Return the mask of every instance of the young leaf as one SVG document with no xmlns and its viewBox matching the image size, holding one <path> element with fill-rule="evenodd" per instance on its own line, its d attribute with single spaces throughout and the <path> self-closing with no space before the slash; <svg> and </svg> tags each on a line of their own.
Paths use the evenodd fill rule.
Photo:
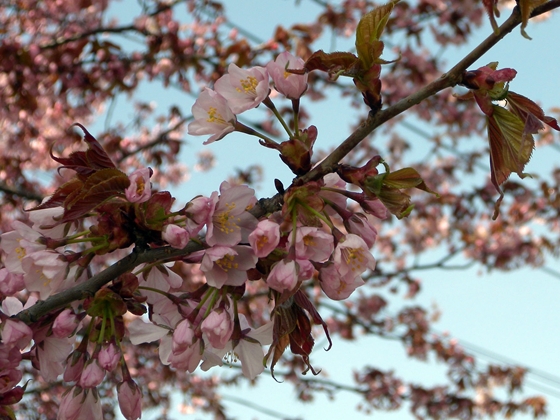
<svg viewBox="0 0 560 420">
<path fill-rule="evenodd" d="M 508 92 L 507 97 L 508 104 L 512 112 L 522 120 L 525 122 L 525 132 L 534 134 L 543 128 L 541 121 L 548 125 L 555 130 L 560 131 L 560 127 L 554 118 L 544 115 L 542 108 L 530 99 L 514 92 Z"/>
<path fill-rule="evenodd" d="M 358 57 L 362 63 L 364 69 L 368 69 L 374 64 L 381 54 L 383 48 L 383 44 L 379 40 L 389 18 L 390 14 L 398 0 L 393 0 L 387 4 L 376 8 L 362 17 L 359 22 L 357 27 L 355 44 L 356 46 Z"/>
<path fill-rule="evenodd" d="M 107 168 L 98 171 L 88 177 L 82 188 L 76 193 L 69 195 L 65 201 L 64 205 L 65 211 L 61 222 L 67 222 L 81 217 L 101 204 L 112 197 L 124 194 L 124 190 L 130 185 L 130 181 L 127 175 L 117 169 Z"/>
<path fill-rule="evenodd" d="M 534 140 L 532 135 L 524 130 L 524 123 L 515 115 L 509 111 L 499 106 L 494 105 L 494 111 L 492 116 L 488 117 L 488 132 L 490 144 L 491 179 L 495 187 L 499 190 L 499 186 L 508 179 L 509 175 L 513 172 L 517 173 L 520 177 L 524 177 L 523 170 L 526 164 L 530 159 L 534 145 Z"/>
</svg>

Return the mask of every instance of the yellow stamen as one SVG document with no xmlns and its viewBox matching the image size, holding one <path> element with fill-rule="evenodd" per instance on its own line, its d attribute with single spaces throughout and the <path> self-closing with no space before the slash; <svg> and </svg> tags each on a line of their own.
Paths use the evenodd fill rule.
<svg viewBox="0 0 560 420">
<path fill-rule="evenodd" d="M 231 269 L 237 269 L 238 267 L 238 263 L 234 262 L 234 256 L 229 254 L 226 254 L 225 256 L 215 262 L 220 268 L 226 272 L 227 272 Z"/>
<path fill-rule="evenodd" d="M 220 213 L 214 215 L 214 225 L 218 227 L 223 233 L 230 234 L 239 229 L 238 223 L 240 222 L 240 218 L 232 217 L 231 212 L 235 209 L 236 205 L 234 201 L 233 203 L 226 203 L 226 209 Z"/>
<path fill-rule="evenodd" d="M 207 110 L 208 116 L 207 122 L 211 123 L 222 124 L 228 124 L 223 117 L 218 111 L 216 107 L 209 107 L 208 112 Z"/>
<path fill-rule="evenodd" d="M 245 79 L 240 79 L 239 82 L 241 86 L 241 88 L 237 87 L 236 91 L 247 94 L 256 95 L 256 88 L 258 84 L 258 80 L 254 76 L 250 76 Z"/>
</svg>

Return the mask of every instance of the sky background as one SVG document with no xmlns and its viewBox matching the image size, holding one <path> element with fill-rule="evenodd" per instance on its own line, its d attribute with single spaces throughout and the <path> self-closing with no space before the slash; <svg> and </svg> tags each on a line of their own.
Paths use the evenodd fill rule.
<svg viewBox="0 0 560 420">
<path fill-rule="evenodd" d="M 437 271 L 421 273 L 422 291 L 411 304 L 418 304 L 428 308 L 436 306 L 442 315 L 434 326 L 437 332 L 448 332 L 482 362 L 513 362 L 529 368 L 525 390 L 529 396 L 542 393 L 549 402 L 549 419 L 560 418 L 560 325 L 559 321 L 560 265 L 556 259 L 549 259 L 545 269 L 526 268 L 512 272 L 485 272 L 476 267 L 462 271 Z M 499 61 L 501 67 L 511 67 L 519 71 L 510 88 L 539 102 L 546 111 L 560 104 L 560 51 L 557 43 L 560 38 L 560 16 L 557 12 L 547 21 L 537 24 L 530 23 L 527 30 L 533 41 L 525 40 L 517 29 L 471 67 L 476 68 L 493 61 Z M 233 419 L 275 418 L 274 412 L 284 414 L 284 418 L 321 419 L 325 420 L 342 418 L 388 420 L 413 419 L 407 408 L 393 413 L 377 412 L 370 416 L 353 410 L 360 400 L 351 393 L 340 392 L 332 402 L 321 396 L 312 404 L 297 403 L 291 384 L 278 384 L 265 372 L 259 379 L 259 386 L 255 388 L 225 388 L 223 392 L 224 402 Z M 335 336 L 333 348 L 328 352 L 322 351 L 323 343 L 319 340 L 311 357 L 313 366 L 324 369 L 324 377 L 352 385 L 352 371 L 366 365 L 373 365 L 385 370 L 393 370 L 404 379 L 427 385 L 444 382 L 445 366 L 434 361 L 421 362 L 408 359 L 401 344 L 376 338 L 360 339 L 351 343 L 343 342 Z M 205 138 L 185 136 L 187 143 L 183 153 L 184 161 L 191 169 L 189 182 L 170 191 L 185 201 L 198 194 L 209 195 L 236 168 L 245 167 L 254 162 L 265 165 L 267 175 L 257 191 L 258 198 L 274 194 L 273 178 L 278 178 L 288 185 L 293 177 L 280 161 L 275 151 L 259 147 L 253 137 L 232 135 L 207 147 L 216 154 L 218 165 L 207 174 L 191 171 Z M 295 1 L 291 0 L 225 0 L 226 14 L 232 23 L 263 39 L 269 38 L 278 23 L 288 28 L 294 22 L 311 21 L 322 9 L 310 0 Z M 356 109 L 337 99 L 337 103 L 327 101 L 312 107 L 312 123 L 319 128 L 318 146 L 327 148 L 348 137 L 350 124 L 354 123 Z M 161 87 L 145 85 L 137 97 L 152 98 L 162 112 L 171 104 L 180 103 L 186 116 L 195 99 L 172 88 L 163 91 Z M 491 32 L 489 25 L 485 24 L 476 34 L 471 44 L 460 48 L 454 47 L 437 52 L 448 60 L 450 67 Z M 560 154 L 552 149 L 543 152 L 536 149 L 526 171 L 536 172 L 557 162 Z M 135 17 L 138 5 L 135 0 L 121 0 L 109 10 L 124 24 L 130 22 L 125 16 Z M 120 100 L 112 118 L 124 121 L 132 119 L 134 109 L 124 106 L 125 100 Z M 272 411 L 270 416 L 253 409 L 239 399 L 249 401 Z M 391 296 L 390 312 L 395 313 L 403 301 Z M 333 46 L 329 37 L 316 46 L 330 52 Z M 157 418 L 158 413 L 145 412 L 143 419 Z M 206 419 L 205 415 L 196 412 L 187 418 Z M 179 419 L 185 416 L 176 410 L 170 417 Z M 334 44 L 335 49 L 343 49 L 344 43 Z M 390 58 L 392 53 L 388 51 L 383 57 Z M 223 368 L 223 374 L 228 376 L 228 368 Z"/>
</svg>

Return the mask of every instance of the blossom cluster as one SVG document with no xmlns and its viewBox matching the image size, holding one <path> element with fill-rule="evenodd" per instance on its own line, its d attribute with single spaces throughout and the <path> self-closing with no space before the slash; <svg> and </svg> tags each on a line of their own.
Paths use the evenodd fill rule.
<svg viewBox="0 0 560 420">
<path fill-rule="evenodd" d="M 387 217 L 388 213 L 402 214 L 409 206 L 407 196 L 390 183 L 399 178 L 399 170 L 379 178 L 376 166 L 382 162 L 377 156 L 361 168 L 345 166 L 316 180 L 295 184 L 281 191 L 283 205 L 265 211 L 249 186 L 224 183 L 209 196 L 197 196 L 179 210 L 172 210 L 174 200 L 168 192 L 151 189 L 152 170 L 145 167 L 127 175 L 119 170 L 98 142 L 84 128 L 87 151 L 72 152 L 68 157 L 52 157 L 76 175 L 29 213 L 29 224 L 18 221 L 12 223 L 13 230 L 1 236 L 0 296 L 3 302 L 0 321 L 3 386 L 0 390 L 0 409 L 10 417 L 10 406 L 22 398 L 20 362 L 24 351 L 45 381 L 63 380 L 70 387 L 60 402 L 59 419 L 101 418 L 100 384 L 109 378 L 117 383 L 118 402 L 125 419 L 140 418 L 142 393 L 126 363 L 125 345 L 158 342 L 160 362 L 177 370 L 190 372 L 223 364 L 240 362 L 243 374 L 253 380 L 269 363 L 272 374 L 288 343 L 292 351 L 315 373 L 309 359 L 314 343 L 311 324 L 322 325 L 330 343 L 327 327 L 308 296 L 312 289 L 320 289 L 332 300 L 345 300 L 364 283 L 362 275 L 375 269 L 375 260 L 370 251 L 378 236 L 373 220 Z M 218 140 L 235 130 L 259 137 L 262 145 L 279 150 L 283 161 L 297 174 L 309 173 L 317 128 L 298 128 L 299 100 L 306 90 L 306 75 L 291 71 L 301 69 L 304 62 L 285 52 L 267 66 L 243 70 L 232 64 L 229 73 L 217 81 L 214 90 L 204 89 L 193 107 L 194 120 L 189 127 L 189 133 L 212 135 L 207 142 Z M 91 271 L 118 249 L 146 256 L 163 249 L 170 251 L 157 258 L 133 265 L 78 303 L 69 301 L 33 320 L 21 316 L 38 301 L 62 296 L 100 277 L 104 272 L 92 277 Z M 295 122 L 290 128 L 275 111 L 290 138 L 280 144 L 238 122 L 236 115 L 263 104 L 275 112 L 270 96 L 270 76 L 275 90 L 292 101 Z M 267 289 L 272 307 L 263 325 L 250 325 L 239 304 L 256 282 Z M 201 275 L 200 283 L 189 289 L 176 266 L 178 261 Z M 349 188 L 350 184 L 362 188 L 361 193 Z"/>
</svg>

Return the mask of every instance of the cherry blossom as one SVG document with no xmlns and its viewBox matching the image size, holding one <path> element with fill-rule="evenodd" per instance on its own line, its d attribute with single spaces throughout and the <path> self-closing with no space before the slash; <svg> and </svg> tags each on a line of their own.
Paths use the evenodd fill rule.
<svg viewBox="0 0 560 420">
<path fill-rule="evenodd" d="M 195 119 L 188 126 L 188 134 L 197 136 L 209 134 L 213 135 L 203 144 L 208 144 L 221 139 L 226 135 L 234 131 L 237 121 L 235 115 L 229 106 L 227 100 L 217 92 L 207 88 L 204 88 L 192 108 L 192 113 Z"/>
<path fill-rule="evenodd" d="M 269 88 L 269 78 L 267 68 L 255 67 L 248 69 L 242 69 L 232 62 L 228 68 L 228 73 L 223 75 L 221 78 L 217 80 L 214 87 L 216 92 L 226 98 L 227 102 L 234 114 L 239 114 L 243 112 L 256 107 L 268 96 Z"/>
<path fill-rule="evenodd" d="M 142 393 L 138 385 L 133 380 L 129 380 L 122 383 L 117 386 L 117 393 L 120 410 L 124 417 L 128 420 L 136 420 L 141 417 L 142 405 Z"/>
<path fill-rule="evenodd" d="M 130 185 L 125 191 L 126 198 L 132 203 L 142 203 L 146 201 L 150 198 L 151 194 L 150 182 L 150 178 L 153 173 L 152 168 L 143 168 L 135 171 L 129 176 L 130 181 Z"/>
<path fill-rule="evenodd" d="M 289 99 L 298 99 L 304 94 L 307 89 L 307 74 L 301 75 L 288 72 L 287 69 L 302 69 L 304 65 L 304 61 L 300 58 L 294 56 L 290 53 L 286 51 L 279 54 L 276 60 L 267 64 L 267 69 L 274 83 L 275 89 Z"/>
<path fill-rule="evenodd" d="M 201 329 L 204 334 L 205 340 L 210 343 L 213 348 L 218 349 L 223 349 L 228 341 L 229 341 L 234 327 L 232 318 L 228 311 L 220 308 L 210 313 L 202 322 Z"/>
<path fill-rule="evenodd" d="M 298 282 L 299 264 L 293 260 L 286 261 L 288 260 L 283 259 L 272 266 L 272 268 L 266 280 L 269 287 L 279 292 L 290 291 L 294 289 Z"/>
<path fill-rule="evenodd" d="M 207 284 L 213 287 L 220 288 L 225 285 L 239 286 L 243 284 L 247 279 L 246 271 L 254 267 L 257 261 L 257 258 L 250 247 L 244 246 L 224 247 L 226 246 L 214 246 L 205 252 L 201 265 L 201 270 L 205 273 Z"/>
<path fill-rule="evenodd" d="M 280 225 L 272 221 L 266 219 L 259 221 L 255 229 L 251 233 L 248 238 L 250 244 L 256 256 L 259 258 L 265 257 L 273 251 L 279 243 L 280 239 Z"/>
<path fill-rule="evenodd" d="M 247 212 L 248 208 L 255 203 L 254 190 L 245 186 L 230 186 L 225 180 L 220 186 L 220 195 L 216 191 L 212 194 L 211 199 L 214 204 L 214 210 L 210 212 L 207 228 L 206 241 L 210 246 L 217 245 L 232 246 L 247 240 L 249 233 L 254 229 L 257 224 L 257 220 L 251 214 Z"/>
<path fill-rule="evenodd" d="M 164 240 L 172 246 L 181 249 L 185 247 L 189 241 L 190 237 L 186 229 L 174 224 L 167 224 L 162 231 L 162 239 Z"/>
</svg>

